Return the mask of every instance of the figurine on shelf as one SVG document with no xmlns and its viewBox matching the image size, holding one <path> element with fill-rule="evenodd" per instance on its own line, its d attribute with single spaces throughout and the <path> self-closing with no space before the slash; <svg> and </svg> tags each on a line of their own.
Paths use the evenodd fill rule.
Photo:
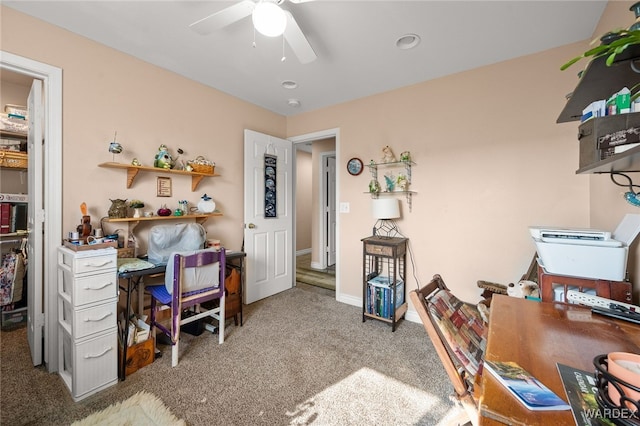
<svg viewBox="0 0 640 426">
<path fill-rule="evenodd" d="M 167 206 L 166 205 L 162 205 L 162 207 L 158 209 L 157 213 L 159 217 L 160 216 L 164 216 L 162 217 L 170 216 L 172 212 L 171 209 L 167 208 Z"/>
<path fill-rule="evenodd" d="M 216 203 L 205 193 L 201 198 L 199 202 L 197 207 L 199 212 L 204 213 L 210 213 L 214 212 L 216 207 Z"/>
<path fill-rule="evenodd" d="M 396 190 L 399 191 L 407 191 L 409 182 L 407 176 L 403 174 L 399 174 L 396 179 Z"/>
<path fill-rule="evenodd" d="M 184 161 L 179 157 L 183 154 L 184 154 L 184 150 L 178 147 L 177 151 L 178 155 L 175 160 L 173 160 L 172 164 L 172 168 L 176 170 L 185 170 L 185 165 Z"/>
<path fill-rule="evenodd" d="M 130 207 L 134 209 L 134 213 L 132 217 L 137 218 L 139 218 L 143 216 L 143 214 L 142 210 L 145 206 L 144 202 L 140 200 L 132 200 L 129 205 Z"/>
<path fill-rule="evenodd" d="M 377 179 L 372 179 L 369 184 L 369 192 L 372 194 L 378 194 L 380 191 L 380 185 Z"/>
<path fill-rule="evenodd" d="M 81 239 L 85 240 L 91 233 L 92 227 L 91 222 L 91 218 L 88 214 L 87 206 L 85 202 L 83 202 L 80 207 L 82 216 L 81 224 L 77 226 L 77 231 Z"/>
<path fill-rule="evenodd" d="M 172 157 L 168 150 L 167 146 L 165 144 L 161 144 L 158 149 L 158 151 L 155 156 L 154 163 L 154 167 L 167 169 L 171 169 L 172 165 Z"/>
<path fill-rule="evenodd" d="M 396 162 L 397 160 L 390 147 L 388 145 L 382 148 L 382 156 L 381 163 L 389 163 Z"/>
<path fill-rule="evenodd" d="M 127 208 L 126 199 L 117 199 L 113 200 L 109 200 L 113 203 L 109 209 L 108 214 L 109 218 L 127 218 Z"/>
<path fill-rule="evenodd" d="M 179 206 L 174 212 L 174 216 L 182 216 L 188 214 L 188 204 L 187 200 L 179 200 L 178 202 L 178 206 Z"/>
<path fill-rule="evenodd" d="M 384 175 L 386 187 L 386 192 L 393 192 L 395 188 L 395 179 L 393 175 Z"/>
<path fill-rule="evenodd" d="M 134 158 L 131 163 L 132 166 L 142 166 L 142 165 L 138 159 L 136 158 Z"/>
<path fill-rule="evenodd" d="M 403 151 L 400 155 L 400 161 L 403 162 L 410 162 L 411 160 L 411 156 L 410 151 Z"/>
</svg>

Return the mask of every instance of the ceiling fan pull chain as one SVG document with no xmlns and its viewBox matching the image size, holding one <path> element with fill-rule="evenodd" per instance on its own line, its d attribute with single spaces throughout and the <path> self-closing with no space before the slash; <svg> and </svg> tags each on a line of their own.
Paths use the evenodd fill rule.
<svg viewBox="0 0 640 426">
<path fill-rule="evenodd" d="M 285 51 L 285 42 L 284 33 L 282 36 L 282 49 L 283 53 L 282 55 L 281 62 L 284 62 L 286 60 Z"/>
<path fill-rule="evenodd" d="M 253 29 L 253 40 L 252 47 L 255 48 L 256 48 L 256 40 L 255 42 L 256 33 L 255 26 Z"/>
</svg>

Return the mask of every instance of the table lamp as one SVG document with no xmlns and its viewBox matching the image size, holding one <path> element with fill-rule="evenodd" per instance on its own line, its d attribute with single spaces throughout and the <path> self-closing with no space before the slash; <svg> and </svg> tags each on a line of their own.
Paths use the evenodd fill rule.
<svg viewBox="0 0 640 426">
<path fill-rule="evenodd" d="M 373 228 L 373 236 L 377 236 L 383 238 L 391 238 L 400 233 L 394 220 L 401 217 L 400 215 L 399 200 L 395 198 L 379 198 L 377 199 L 372 199 L 371 209 L 373 217 L 377 220 Z"/>
</svg>

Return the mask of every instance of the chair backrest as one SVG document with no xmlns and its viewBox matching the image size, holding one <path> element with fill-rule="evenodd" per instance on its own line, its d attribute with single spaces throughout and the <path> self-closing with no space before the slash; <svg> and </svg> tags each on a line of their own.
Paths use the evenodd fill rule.
<svg viewBox="0 0 640 426">
<path fill-rule="evenodd" d="M 206 237 L 206 232 L 203 226 L 197 223 L 179 223 L 181 224 L 161 225 L 157 225 L 152 227 L 149 232 L 148 239 L 148 258 L 150 263 L 159 264 L 168 263 L 169 255 L 174 252 L 182 252 L 198 250 L 203 248 Z"/>
<path fill-rule="evenodd" d="M 449 290 L 439 275 L 434 275 L 432 281 L 420 289 L 411 291 L 410 297 L 433 344 L 453 385 L 458 398 L 463 398 L 473 401 L 472 393 L 475 376 L 482 361 L 486 344 L 485 326 L 475 306 L 464 303 L 455 297 Z"/>
<path fill-rule="evenodd" d="M 218 250 L 205 249 L 183 252 L 173 253 L 169 256 L 169 260 L 165 274 L 165 285 L 166 289 L 169 294 L 196 292 L 205 289 L 210 289 L 214 288 L 224 292 L 224 284 L 226 261 L 226 253 L 224 247 Z"/>
</svg>

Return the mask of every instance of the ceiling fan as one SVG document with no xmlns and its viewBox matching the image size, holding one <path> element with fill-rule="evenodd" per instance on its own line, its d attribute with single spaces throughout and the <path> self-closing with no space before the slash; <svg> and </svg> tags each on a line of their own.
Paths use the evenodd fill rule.
<svg viewBox="0 0 640 426">
<path fill-rule="evenodd" d="M 281 9 L 280 5 L 286 1 L 293 3 L 302 3 L 312 0 L 259 0 L 255 2 L 251 0 L 242 0 L 242 1 L 190 24 L 189 27 L 201 35 L 208 35 L 227 26 L 251 15 L 255 29 L 262 34 L 272 37 L 282 35 L 298 58 L 300 62 L 304 64 L 314 61 L 317 56 L 291 13 L 287 10 Z M 277 28 L 268 28 L 273 24 Z M 267 28 L 263 27 L 266 22 Z"/>
</svg>

